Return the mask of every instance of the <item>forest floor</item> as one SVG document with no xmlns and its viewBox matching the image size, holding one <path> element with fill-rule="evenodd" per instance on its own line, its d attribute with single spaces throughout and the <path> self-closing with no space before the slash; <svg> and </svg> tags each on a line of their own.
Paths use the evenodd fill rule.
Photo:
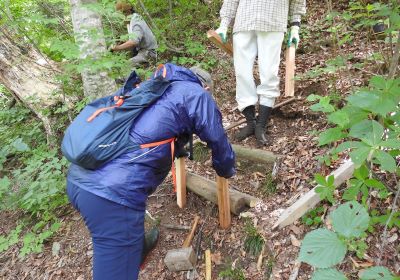
<svg viewBox="0 0 400 280">
<path fill-rule="evenodd" d="M 242 269 L 246 279 L 289 279 L 299 252 L 300 241 L 312 228 L 299 221 L 282 229 L 273 231 L 272 227 L 281 212 L 295 201 L 299 196 L 312 188 L 311 183 L 316 172 L 326 176 L 343 162 L 343 158 L 337 160 L 328 167 L 318 162 L 317 156 L 325 155 L 327 150 L 317 146 L 317 136 L 315 132 L 327 127 L 325 117 L 310 110 L 310 103 L 304 99 L 311 94 L 327 95 L 333 85 L 326 77 L 297 81 L 295 93 L 299 99 L 274 111 L 268 127 L 269 145 L 261 148 L 281 156 L 274 179 L 269 177 L 272 166 L 266 166 L 263 172 L 246 163 L 238 162 L 237 175 L 228 181 L 231 187 L 260 198 L 263 202 L 245 212 L 248 218 L 232 216 L 232 226 L 225 231 L 218 227 L 218 211 L 215 205 L 190 192 L 188 194 L 187 208 L 183 209 L 178 208 L 169 177 L 149 199 L 148 211 L 163 224 L 173 224 L 190 226 L 195 215 L 199 215 L 202 234 L 200 256 L 196 269 L 197 275 L 192 279 L 204 279 L 205 272 L 204 257 L 204 250 L 210 249 L 212 253 L 212 279 L 218 279 L 218 273 L 230 267 Z M 22 260 L 18 258 L 18 248 L 15 246 L 0 254 L 0 279 L 8 280 L 37 279 L 72 279 L 76 280 L 91 279 L 92 246 L 89 234 L 79 214 L 71 207 L 67 207 L 63 216 L 62 226 L 55 237 L 45 245 L 43 253 L 30 255 Z M 305 35 L 300 43 L 296 58 L 298 74 L 304 73 L 318 65 L 324 66 L 326 61 L 333 57 L 334 50 L 328 39 L 328 34 L 320 31 L 323 27 L 324 1 L 308 1 L 308 15 L 302 26 Z M 242 118 L 235 101 L 235 80 L 232 59 L 209 43 L 208 52 L 219 58 L 218 66 L 212 69 L 215 83 L 215 98 L 220 106 L 225 127 Z M 167 279 L 187 279 L 187 272 L 171 273 L 165 266 L 163 260 L 168 250 L 181 247 L 188 231 L 169 229 L 161 226 L 161 235 L 157 246 L 150 256 L 148 264 L 140 273 L 140 280 Z M 366 265 L 378 256 L 381 230 L 376 231 L 368 237 L 368 260 L 361 260 L 353 255 L 339 266 L 350 279 L 358 279 L 355 270 Z M 255 225 L 266 241 L 262 269 L 257 269 L 258 255 L 254 256 L 244 251 L 245 229 L 248 221 Z M 389 267 L 395 273 L 400 273 L 399 238 L 400 233 L 395 227 L 388 232 L 389 242 L 386 247 L 382 264 Z M 367 85 L 369 69 L 364 71 L 352 72 L 353 76 L 339 76 L 334 85 L 341 97 L 346 96 L 352 86 Z M 196 161 L 186 161 L 188 170 L 215 181 L 215 173 L 211 167 L 209 153 L 196 156 L 203 159 Z M 354 55 L 355 59 L 364 59 L 374 46 L 366 46 L 361 33 L 351 44 L 344 46 L 343 51 Z M 0 215 L 0 233 L 15 227 L 19 213 L 3 212 Z M 311 267 L 301 263 L 297 279 L 310 279 Z M 282 55 L 281 70 L 281 92 L 283 93 L 285 63 Z M 251 138 L 239 144 L 255 148 L 255 139 Z M 345 1 L 336 1 L 337 9 L 346 8 Z M 328 204 L 323 204 L 326 214 L 333 207 Z M 234 130 L 228 132 L 229 138 L 233 139 Z M 60 246 L 60 250 L 52 250 L 55 244 Z M 203 149 L 196 147 L 196 152 L 201 153 Z M 280 97 L 277 102 L 283 101 L 286 97 Z M 195 245 L 199 235 L 193 241 Z M 323 223 L 328 221 L 323 216 Z"/>
</svg>

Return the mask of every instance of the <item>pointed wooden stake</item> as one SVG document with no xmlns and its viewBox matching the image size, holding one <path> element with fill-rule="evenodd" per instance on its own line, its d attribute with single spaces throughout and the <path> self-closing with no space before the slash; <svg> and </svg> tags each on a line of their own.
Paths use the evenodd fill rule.
<svg viewBox="0 0 400 280">
<path fill-rule="evenodd" d="M 231 223 L 230 204 L 229 193 L 228 180 L 225 178 L 218 176 L 217 177 L 218 202 L 219 214 L 219 220 L 221 228 L 226 229 L 230 227 Z"/>
<path fill-rule="evenodd" d="M 211 253 L 209 249 L 208 248 L 205 252 L 205 267 L 206 271 L 205 276 L 205 280 L 209 280 L 213 279 L 211 277 Z"/>
<path fill-rule="evenodd" d="M 220 36 L 213 30 L 209 30 L 207 33 L 207 35 L 208 39 L 214 43 L 217 46 L 231 56 L 233 56 L 233 50 L 232 43 L 230 42 L 223 43 Z"/>
<path fill-rule="evenodd" d="M 294 82 L 295 72 L 295 55 L 296 49 L 294 44 L 293 44 L 287 49 L 286 56 L 286 66 L 285 87 L 285 96 L 290 96 L 290 97 L 294 96 L 294 86 L 295 80 Z"/>
<path fill-rule="evenodd" d="M 177 185 L 176 187 L 177 203 L 180 208 L 184 208 L 186 205 L 186 176 L 185 161 L 185 157 L 181 157 L 181 158 L 176 159 L 175 163 L 176 169 L 176 181 Z"/>
</svg>

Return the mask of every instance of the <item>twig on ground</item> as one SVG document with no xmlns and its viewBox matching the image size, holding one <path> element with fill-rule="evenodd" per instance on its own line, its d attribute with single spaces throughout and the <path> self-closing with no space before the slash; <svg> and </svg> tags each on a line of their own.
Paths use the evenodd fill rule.
<svg viewBox="0 0 400 280">
<path fill-rule="evenodd" d="M 396 195 L 392 204 L 391 212 L 387 221 L 386 222 L 382 236 L 382 242 L 380 248 L 379 257 L 377 261 L 377 265 L 380 265 L 385 247 L 387 242 L 387 232 L 388 226 L 392 219 L 394 215 L 398 208 L 398 206 L 397 202 L 400 196 L 400 185 L 398 182 L 397 187 L 397 191 Z"/>
<path fill-rule="evenodd" d="M 297 260 L 296 260 L 290 276 L 288 279 L 289 280 L 296 280 L 298 275 L 300 266 L 301 266 L 301 262 Z"/>
</svg>

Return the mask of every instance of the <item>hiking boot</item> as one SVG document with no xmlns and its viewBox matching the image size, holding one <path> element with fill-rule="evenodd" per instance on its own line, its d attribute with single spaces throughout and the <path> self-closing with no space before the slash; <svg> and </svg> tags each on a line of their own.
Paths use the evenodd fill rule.
<svg viewBox="0 0 400 280">
<path fill-rule="evenodd" d="M 266 130 L 266 126 L 270 116 L 272 109 L 271 107 L 260 105 L 259 108 L 259 114 L 256 122 L 255 131 L 255 135 L 257 140 L 257 144 L 262 146 L 267 144 Z"/>
<path fill-rule="evenodd" d="M 242 112 L 246 119 L 246 121 L 247 125 L 239 130 L 234 136 L 234 139 L 238 141 L 242 141 L 248 137 L 255 134 L 255 127 L 256 123 L 255 118 L 255 107 L 256 106 L 252 105 L 247 107 L 242 111 Z"/>
<path fill-rule="evenodd" d="M 142 255 L 141 260 L 141 269 L 143 269 L 146 263 L 146 259 L 149 254 L 156 246 L 158 241 L 159 235 L 159 229 L 155 227 L 154 226 L 151 230 L 146 233 L 145 234 L 144 242 L 143 247 Z"/>
</svg>

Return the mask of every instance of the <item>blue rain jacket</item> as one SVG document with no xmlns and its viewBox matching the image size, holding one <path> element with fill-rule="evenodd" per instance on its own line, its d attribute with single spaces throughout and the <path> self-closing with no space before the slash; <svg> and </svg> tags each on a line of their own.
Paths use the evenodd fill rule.
<svg viewBox="0 0 400 280">
<path fill-rule="evenodd" d="M 197 76 L 187 69 L 170 63 L 165 65 L 167 69 L 167 77 L 172 83 L 162 96 L 151 106 L 143 111 L 133 122 L 130 132 L 130 140 L 138 144 L 145 144 L 160 141 L 174 137 L 178 138 L 176 150 L 179 150 L 179 145 L 183 145 L 188 136 L 192 133 L 197 134 L 207 145 L 212 151 L 212 164 L 218 175 L 228 178 L 235 174 L 235 155 L 223 128 L 221 114 L 210 93 L 204 90 Z M 147 198 L 167 176 L 171 168 L 171 144 L 163 144 L 155 147 L 129 151 L 116 158 L 95 170 L 85 169 L 75 164 L 71 164 L 67 178 L 69 182 L 87 191 L 104 198 L 137 210 L 145 210 Z"/>
</svg>

